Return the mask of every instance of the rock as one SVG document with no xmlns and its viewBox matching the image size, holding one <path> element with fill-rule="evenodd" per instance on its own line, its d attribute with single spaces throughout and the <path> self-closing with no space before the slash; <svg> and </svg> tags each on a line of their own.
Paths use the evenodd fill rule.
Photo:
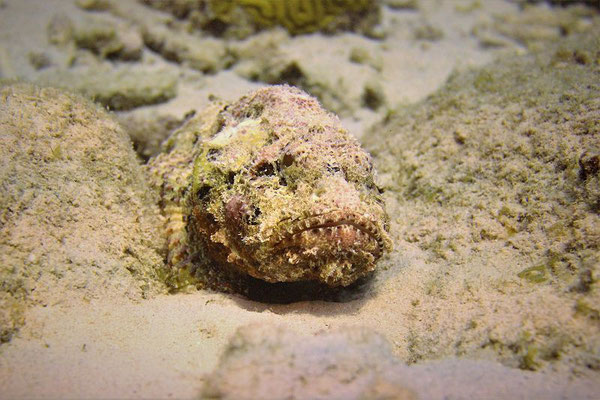
<svg viewBox="0 0 600 400">
<path fill-rule="evenodd" d="M 441 399 L 508 398 L 525 400 L 531 398 L 557 399 L 568 398 L 592 399 L 599 388 L 596 375 L 574 378 L 555 372 L 537 374 L 503 366 L 499 363 L 480 360 L 451 358 L 408 365 L 393 356 L 388 342 L 377 333 L 367 328 L 352 326 L 322 331 L 312 335 L 294 333 L 290 328 L 276 325 L 256 323 L 240 327 L 230 340 L 213 372 L 203 377 L 204 384 L 200 395 L 201 399 L 363 399 L 376 400 Z"/>
<path fill-rule="evenodd" d="M 160 153 L 162 143 L 173 131 L 181 126 L 187 119 L 185 118 L 178 118 L 171 114 L 159 112 L 153 109 L 138 109 L 133 111 L 120 113 L 116 116 L 119 122 L 127 132 L 132 140 L 134 148 L 140 157 L 145 160 Z"/>
<path fill-rule="evenodd" d="M 227 50 L 224 42 L 213 38 L 204 38 L 187 33 L 174 31 L 164 26 L 156 26 L 146 25 L 143 30 L 143 36 L 145 44 L 151 49 L 161 54 L 165 59 L 186 65 L 194 69 L 207 73 L 215 73 L 229 66 L 233 61 Z"/>
<path fill-rule="evenodd" d="M 98 65 L 85 68 L 53 69 L 43 73 L 38 77 L 38 83 L 62 87 L 78 92 L 91 99 L 113 110 L 119 111 L 128 110 L 145 105 L 150 105 L 164 102 L 176 96 L 177 92 L 177 77 L 174 72 L 165 69 L 147 68 L 125 66 L 112 68 L 106 65 Z"/>
<path fill-rule="evenodd" d="M 233 42 L 230 46 L 230 49 L 237 61 L 233 68 L 237 74 L 252 81 L 260 81 L 273 83 L 278 80 L 288 64 L 283 48 L 290 40 L 289 34 L 284 29 L 275 29 L 259 33 L 242 41 Z"/>
<path fill-rule="evenodd" d="M 118 59 L 126 61 L 140 60 L 142 54 L 143 44 L 141 36 L 137 29 L 130 25 L 107 15 L 101 15 L 87 16 L 75 24 L 67 15 L 56 15 L 51 20 L 47 29 L 50 43 L 63 46 L 73 43 L 76 47 L 89 50 L 101 58 Z"/>
<path fill-rule="evenodd" d="M 476 25 L 473 30 L 474 34 L 481 41 L 483 46 L 490 46 L 505 45 L 504 41 L 510 39 L 529 47 L 543 47 L 545 42 L 553 41 L 570 34 L 581 34 L 591 29 L 590 19 L 595 15 L 594 10 L 581 6 L 570 7 L 559 10 L 552 9 L 546 5 L 530 5 L 525 7 L 523 11 L 518 13 L 508 13 L 496 15 L 492 22 L 483 22 Z"/>
<path fill-rule="evenodd" d="M 301 88 L 319 99 L 325 108 L 342 116 L 355 115 L 359 109 L 369 103 L 364 101 L 365 93 L 380 85 L 380 71 L 383 67 L 379 50 L 363 38 L 351 37 L 342 39 L 351 49 L 346 58 L 328 52 L 329 44 L 318 37 L 304 37 L 290 41 L 288 36 L 281 29 L 261 33 L 231 47 L 239 61 L 234 67 L 235 72 L 242 77 L 271 84 L 287 84 Z M 378 95 L 379 106 L 385 102 L 385 97 Z M 339 64 L 339 68 L 333 69 L 328 66 Z M 353 63 L 344 62 L 349 58 L 353 58 Z"/>
<path fill-rule="evenodd" d="M 102 58 L 118 58 L 126 61 L 139 60 L 142 54 L 143 42 L 140 34 L 135 28 L 123 23 L 116 22 L 111 18 L 100 18 L 100 16 L 94 16 L 93 18 L 89 17 L 76 24 L 73 33 L 73 39 L 78 48 L 88 49 Z"/>
<path fill-rule="evenodd" d="M 333 286 L 348 286 L 373 271 L 376 262 L 390 247 L 387 231 L 387 218 L 376 187 L 370 157 L 341 125 L 337 117 L 325 111 L 316 100 L 298 89 L 287 86 L 275 86 L 256 91 L 229 105 L 217 103 L 193 118 L 166 141 L 165 152 L 149 162 L 155 188 L 162 194 L 162 207 L 168 218 L 166 229 L 169 233 L 169 263 L 174 270 L 191 265 L 201 282 L 208 284 L 220 273 L 233 273 L 272 283 L 314 281 Z"/>
<path fill-rule="evenodd" d="M 506 57 L 486 67 L 452 75 L 446 85 L 420 104 L 398 109 L 363 139 L 377 161 L 378 169 L 386 179 L 383 183 L 390 204 L 397 204 L 395 214 L 401 216 L 391 223 L 400 247 L 418 247 L 438 269 L 419 298 L 419 333 L 408 346 L 414 360 L 452 354 L 477 356 L 489 352 L 506 365 L 527 369 L 541 369 L 562 359 L 584 369 L 597 365 L 600 337 L 594 317 L 600 303 L 599 281 L 589 278 L 600 275 L 600 180 L 597 157 L 600 152 L 600 88 L 597 77 L 600 72 L 600 62 L 591 55 L 600 52 L 597 27 L 593 33 L 562 40 L 530 55 Z M 486 303 L 471 313 L 452 311 L 449 298 Z M 576 302 L 597 305 L 584 313 L 576 313 Z M 445 327 L 437 333 L 429 333 L 431 324 Z"/>
<path fill-rule="evenodd" d="M 285 28 L 290 34 L 295 35 L 320 31 L 325 32 L 333 32 L 339 30 L 351 30 L 369 34 L 377 34 L 376 26 L 379 21 L 380 7 L 377 1 L 371 0 L 345 0 L 333 2 L 321 0 L 312 2 L 307 2 L 296 0 L 286 1 L 272 0 L 262 1 L 258 0 L 240 1 L 205 0 L 196 3 L 183 0 L 170 2 L 148 0 L 144 2 L 156 8 L 168 11 L 179 17 L 189 16 L 202 29 L 215 35 L 242 39 L 261 30 L 279 26 Z"/>
<path fill-rule="evenodd" d="M 0 87 L 0 134 L 2 167 L 0 171 L 0 300 L 2 311 L 0 319 L 2 341 L 7 341 L 23 321 L 21 316 L 25 307 L 32 304 L 53 304 L 78 299 L 113 296 L 125 296 L 136 300 L 163 292 L 163 285 L 158 278 L 163 264 L 159 214 L 152 194 L 148 189 L 128 136 L 109 115 L 83 98 L 51 88 L 39 88 L 25 83 Z"/>
<path fill-rule="evenodd" d="M 387 342 L 380 335 L 366 328 L 349 328 L 319 333 L 313 336 L 303 336 L 280 326 L 254 324 L 240 327 L 228 344 L 215 371 L 206 377 L 201 397 L 211 399 L 334 399 L 386 399 L 409 400 L 417 399 L 416 393 L 398 376 L 397 366 L 403 365 L 392 356 Z"/>
</svg>

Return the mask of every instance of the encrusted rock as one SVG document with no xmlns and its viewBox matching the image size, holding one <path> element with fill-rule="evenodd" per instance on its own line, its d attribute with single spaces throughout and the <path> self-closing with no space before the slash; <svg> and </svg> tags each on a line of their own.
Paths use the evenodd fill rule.
<svg viewBox="0 0 600 400">
<path fill-rule="evenodd" d="M 117 296 L 139 299 L 162 292 L 164 288 L 158 275 L 163 265 L 160 231 L 160 215 L 153 196 L 145 181 L 128 136 L 105 111 L 79 96 L 68 94 L 52 88 L 38 88 L 25 83 L 0 87 L 0 197 L 0 342 L 8 341 L 23 322 L 23 311 L 31 304 L 54 304 L 71 299 Z"/>
<path fill-rule="evenodd" d="M 81 21 L 75 22 L 65 14 L 57 14 L 52 18 L 47 27 L 48 41 L 53 44 L 64 46 L 72 43 L 78 48 L 89 50 L 101 58 L 118 59 L 129 61 L 139 60 L 142 54 L 143 44 L 141 36 L 134 27 L 107 15 L 100 14 L 86 17 Z M 89 3 L 90 7 L 100 5 Z"/>
<path fill-rule="evenodd" d="M 158 26 L 148 25 L 142 29 L 144 42 L 149 48 L 161 54 L 165 59 L 179 63 L 183 63 L 194 69 L 207 73 L 215 73 L 227 67 L 232 62 L 232 58 L 228 53 L 225 44 L 221 41 L 214 38 L 203 38 L 184 32 L 175 32 L 164 26 Z"/>
<path fill-rule="evenodd" d="M 38 77 L 37 82 L 46 85 L 64 87 L 77 92 L 115 111 L 124 111 L 146 105 L 150 105 L 165 102 L 176 96 L 177 92 L 177 77 L 173 71 L 165 68 L 144 68 L 127 66 L 113 68 L 106 65 L 100 65 L 86 68 L 53 69 L 43 73 Z"/>
<path fill-rule="evenodd" d="M 332 32 L 340 29 L 357 31 L 371 35 L 376 33 L 375 25 L 379 22 L 380 7 L 378 2 L 373 0 L 320 0 L 316 1 L 290 0 L 206 0 L 197 1 L 175 0 L 170 1 L 154 0 L 143 0 L 144 3 L 156 8 L 170 12 L 179 18 L 188 18 L 196 25 L 219 36 L 225 36 L 241 38 L 246 37 L 260 30 L 277 26 L 283 27 L 293 35 L 321 31 Z"/>
<path fill-rule="evenodd" d="M 393 357 L 389 344 L 382 336 L 366 328 L 358 327 L 346 327 L 309 336 L 301 335 L 283 327 L 264 324 L 252 324 L 240 327 L 229 343 L 215 371 L 206 377 L 201 395 L 203 399 L 374 399 L 416 400 L 418 396 L 407 383 L 402 363 Z"/>
</svg>

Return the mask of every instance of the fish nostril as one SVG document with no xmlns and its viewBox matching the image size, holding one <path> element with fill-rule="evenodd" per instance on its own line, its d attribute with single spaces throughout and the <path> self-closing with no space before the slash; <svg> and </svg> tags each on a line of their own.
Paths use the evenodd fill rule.
<svg viewBox="0 0 600 400">
<path fill-rule="evenodd" d="M 231 171 L 228 173 L 227 182 L 230 186 L 234 184 L 235 180 L 236 173 L 232 171 Z"/>
<path fill-rule="evenodd" d="M 294 162 L 295 161 L 294 156 L 289 153 L 285 153 L 281 160 L 281 166 L 285 168 L 291 166 Z"/>
<path fill-rule="evenodd" d="M 253 206 L 251 210 L 247 215 L 246 213 L 245 222 L 249 225 L 258 225 L 258 218 L 260 217 L 261 213 L 261 211 L 259 207 Z"/>
</svg>

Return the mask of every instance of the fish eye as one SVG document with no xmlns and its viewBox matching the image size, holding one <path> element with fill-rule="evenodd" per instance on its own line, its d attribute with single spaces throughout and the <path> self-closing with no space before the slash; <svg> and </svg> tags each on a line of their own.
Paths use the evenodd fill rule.
<svg viewBox="0 0 600 400">
<path fill-rule="evenodd" d="M 206 185 L 206 184 L 200 187 L 196 193 L 196 198 L 201 201 L 204 200 L 209 193 L 212 188 L 210 185 Z"/>
<path fill-rule="evenodd" d="M 221 152 L 221 150 L 216 148 L 209 148 L 206 154 L 206 159 L 209 161 L 216 161 L 219 156 L 220 156 Z"/>
<path fill-rule="evenodd" d="M 248 213 L 244 215 L 243 219 L 246 224 L 249 225 L 257 225 L 258 223 L 258 219 L 261 214 L 261 210 L 257 207 L 256 206 L 252 206 L 252 208 Z"/>
<path fill-rule="evenodd" d="M 268 162 L 265 161 L 256 166 L 255 171 L 256 176 L 271 176 L 275 175 L 275 168 L 272 163 Z"/>
</svg>

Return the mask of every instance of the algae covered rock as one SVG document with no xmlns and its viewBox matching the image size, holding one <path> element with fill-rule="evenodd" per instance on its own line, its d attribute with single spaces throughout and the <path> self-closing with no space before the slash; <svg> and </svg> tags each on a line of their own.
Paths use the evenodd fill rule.
<svg viewBox="0 0 600 400">
<path fill-rule="evenodd" d="M 206 383 L 201 394 L 202 398 L 221 399 L 381 399 L 413 400 L 418 398 L 415 392 L 404 382 L 397 369 L 402 364 L 393 357 L 389 345 L 382 336 L 366 328 L 348 328 L 319 333 L 313 336 L 303 336 L 279 326 L 253 324 L 239 328 L 226 349 L 216 370 L 204 379 Z"/>
<path fill-rule="evenodd" d="M 176 270 L 185 266 L 205 283 L 215 279 L 216 271 L 227 271 L 269 282 L 317 281 L 332 286 L 347 286 L 374 269 L 376 262 L 390 246 L 387 230 L 387 216 L 375 181 L 371 158 L 341 125 L 337 117 L 325 111 L 316 100 L 298 89 L 287 86 L 275 86 L 256 91 L 231 104 L 215 104 L 192 119 L 167 140 L 165 152 L 149 162 L 154 186 L 162 193 L 162 208 L 168 220 L 167 229 L 169 236 L 169 263 Z"/>
<path fill-rule="evenodd" d="M 298 87 L 319 99 L 325 108 L 344 118 L 358 114 L 363 106 L 374 110 L 383 106 L 388 102 L 383 93 L 381 70 L 383 66 L 380 49 L 373 45 L 373 41 L 354 35 L 349 35 L 339 39 L 348 47 L 348 58 L 344 59 L 330 51 L 332 39 L 324 40 L 317 36 L 308 36 L 300 38 L 291 38 L 283 29 L 274 29 L 257 34 L 245 40 L 233 43 L 229 48 L 238 61 L 233 68 L 236 74 L 251 81 L 259 81 L 274 85 L 285 84 Z M 305 56 L 308 48 L 313 56 Z M 337 68 L 329 68 L 335 64 Z"/>
<path fill-rule="evenodd" d="M 130 66 L 125 66 L 112 68 L 106 65 L 96 65 L 85 68 L 55 69 L 40 74 L 37 80 L 40 84 L 62 87 L 75 91 L 107 107 L 112 110 L 119 111 L 129 110 L 137 107 L 165 102 L 177 95 L 177 76 L 173 71 L 162 68 L 137 68 Z"/>
<path fill-rule="evenodd" d="M 386 193 L 397 201 L 388 203 L 400 217 L 392 219 L 392 228 L 400 247 L 419 248 L 429 265 L 435 266 L 435 273 L 424 279 L 422 271 L 406 271 L 427 282 L 414 308 L 419 317 L 408 346 L 411 360 L 451 355 L 490 355 L 508 365 L 525 369 L 539 369 L 550 363 L 576 365 L 583 370 L 598 370 L 600 365 L 600 335 L 598 329 L 600 258 L 600 87 L 598 79 L 600 71 L 598 28 L 592 34 L 570 38 L 525 57 L 508 57 L 489 66 L 453 75 L 445 86 L 421 104 L 397 110 L 365 140 L 367 148 L 374 154 Z M 463 309 L 464 302 L 478 305 Z"/>
<path fill-rule="evenodd" d="M 161 54 L 165 59 L 179 63 L 183 63 L 191 68 L 207 73 L 214 73 L 225 68 L 231 64 L 232 60 L 223 41 L 213 38 L 201 38 L 185 32 L 175 32 L 164 26 L 146 26 L 142 29 L 144 42 L 149 48 Z"/>
<path fill-rule="evenodd" d="M 0 88 L 0 218 L 0 300 L 3 311 L 0 322 L 3 341 L 8 340 L 17 327 L 24 307 L 30 304 L 53 304 L 72 299 L 88 299 L 100 296 L 125 296 L 136 299 L 162 292 L 162 284 L 158 281 L 157 272 L 164 265 L 161 253 L 160 219 L 153 195 L 148 189 L 127 135 L 103 110 L 79 96 L 68 94 L 52 88 L 40 88 L 25 84 L 14 84 Z"/>
<path fill-rule="evenodd" d="M 170 11 L 178 17 L 187 17 L 194 20 L 201 28 L 214 34 L 242 38 L 263 29 L 279 26 L 283 27 L 292 35 L 308 33 L 320 31 L 331 32 L 338 30 L 352 30 L 370 34 L 379 20 L 380 5 L 376 0 L 317 0 L 313 1 L 295 0 L 206 0 L 195 2 L 176 0 L 172 1 L 152 0 L 144 0 L 145 3 L 157 8 Z"/>
<path fill-rule="evenodd" d="M 87 16 L 83 21 L 75 22 L 65 14 L 57 14 L 50 21 L 47 27 L 48 42 L 62 47 L 72 44 L 79 48 L 89 50 L 102 58 L 119 59 L 129 61 L 141 59 L 143 45 L 141 35 L 131 26 L 106 15 L 99 15 Z"/>
<path fill-rule="evenodd" d="M 569 6 L 563 9 L 550 7 L 546 4 L 532 5 L 525 5 L 519 13 L 507 13 L 494 15 L 493 21 L 482 21 L 474 26 L 473 32 L 480 40 L 484 46 L 502 46 L 510 43 L 507 39 L 513 40 L 531 48 L 544 47 L 547 42 L 557 40 L 569 34 L 580 34 L 589 31 L 594 24 L 593 20 L 598 19 L 597 12 L 590 8 L 579 5 L 574 5 L 574 1 L 569 1 Z"/>
</svg>

